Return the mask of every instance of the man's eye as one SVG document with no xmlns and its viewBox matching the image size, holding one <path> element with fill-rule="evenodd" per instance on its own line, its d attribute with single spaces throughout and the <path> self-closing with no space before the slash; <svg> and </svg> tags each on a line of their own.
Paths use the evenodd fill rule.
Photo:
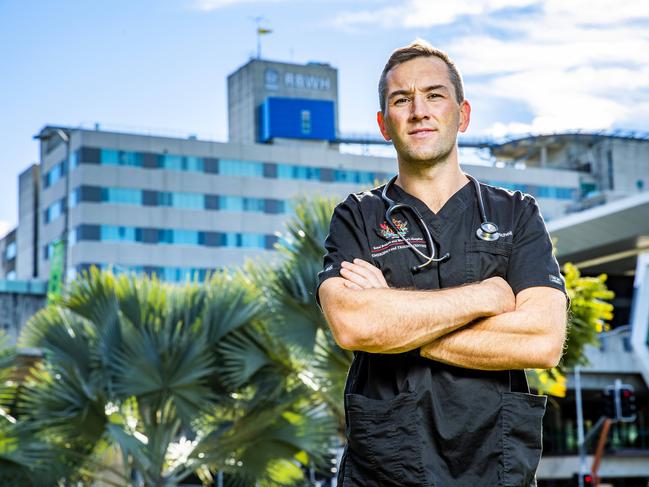
<svg viewBox="0 0 649 487">
<path fill-rule="evenodd" d="M 441 96 L 440 94 L 436 93 L 430 93 L 428 96 L 429 99 L 438 98 L 442 97 Z"/>
<path fill-rule="evenodd" d="M 400 98 L 395 101 L 396 106 L 397 105 L 402 104 L 407 102 L 409 100 L 406 98 Z"/>
</svg>

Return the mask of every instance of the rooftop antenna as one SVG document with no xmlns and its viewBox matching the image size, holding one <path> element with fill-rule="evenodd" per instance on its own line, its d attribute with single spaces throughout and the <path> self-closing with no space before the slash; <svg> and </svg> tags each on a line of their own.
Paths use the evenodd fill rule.
<svg viewBox="0 0 649 487">
<path fill-rule="evenodd" d="M 272 33 L 272 29 L 266 28 L 261 26 L 261 23 L 268 20 L 261 16 L 258 16 L 253 19 L 256 25 L 256 29 L 257 51 L 257 59 L 261 59 L 261 36 Z"/>
</svg>

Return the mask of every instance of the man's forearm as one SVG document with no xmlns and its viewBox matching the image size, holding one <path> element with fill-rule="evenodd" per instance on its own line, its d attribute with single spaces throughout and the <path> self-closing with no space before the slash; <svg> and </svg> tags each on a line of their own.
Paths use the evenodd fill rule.
<svg viewBox="0 0 649 487">
<path fill-rule="evenodd" d="M 376 353 L 398 353 L 412 350 L 454 331 L 478 318 L 488 316 L 499 312 L 500 300 L 493 288 L 481 282 L 455 288 L 423 291 L 382 288 L 355 290 L 347 289 L 343 292 L 330 292 L 328 296 L 320 296 L 329 301 L 324 307 L 326 315 L 337 341 L 345 348 Z"/>
<path fill-rule="evenodd" d="M 557 296 L 557 303 L 549 303 L 545 309 L 523 309 L 479 320 L 465 327 L 421 347 L 420 353 L 424 357 L 441 362 L 467 368 L 490 370 L 499 370 L 533 368 L 550 368 L 556 365 L 560 358 L 565 335 L 565 310 L 562 296 Z"/>
</svg>

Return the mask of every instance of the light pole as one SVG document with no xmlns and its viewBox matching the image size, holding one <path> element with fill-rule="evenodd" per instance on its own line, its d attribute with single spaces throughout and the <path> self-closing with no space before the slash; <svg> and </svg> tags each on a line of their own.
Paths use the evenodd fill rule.
<svg viewBox="0 0 649 487">
<path fill-rule="evenodd" d="M 65 194 L 63 202 L 63 206 L 64 226 L 61 238 L 64 246 L 63 258 L 62 283 L 65 284 L 67 280 L 68 252 L 69 252 L 69 197 L 70 158 L 70 134 L 68 130 L 60 128 L 49 128 L 47 132 L 33 136 L 42 142 L 49 140 L 56 136 L 60 137 L 66 146 L 65 171 Z"/>
</svg>

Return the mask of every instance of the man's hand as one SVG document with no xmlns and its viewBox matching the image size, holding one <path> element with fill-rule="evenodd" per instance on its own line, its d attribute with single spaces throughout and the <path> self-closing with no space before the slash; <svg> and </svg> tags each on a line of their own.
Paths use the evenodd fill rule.
<svg viewBox="0 0 649 487">
<path fill-rule="evenodd" d="M 389 288 L 380 269 L 361 259 L 355 258 L 353 263 L 342 261 L 340 274 L 344 279 L 344 285 L 349 288 L 358 290 L 362 289 L 379 288 Z"/>
<path fill-rule="evenodd" d="M 492 312 L 492 316 L 514 311 L 516 308 L 516 298 L 511 288 L 507 282 L 500 277 L 492 277 L 480 282 L 480 286 L 487 290 L 487 292 L 492 293 L 492 297 L 490 299 L 494 306 Z"/>
</svg>

